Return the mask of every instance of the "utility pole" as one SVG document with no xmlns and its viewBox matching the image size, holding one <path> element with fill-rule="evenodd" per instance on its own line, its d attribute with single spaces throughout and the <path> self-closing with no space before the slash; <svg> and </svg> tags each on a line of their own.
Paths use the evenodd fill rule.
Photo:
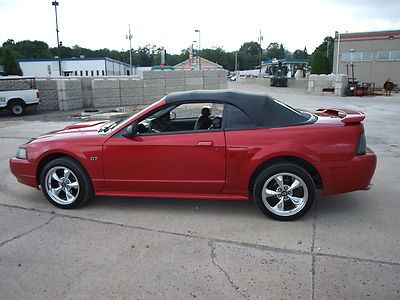
<svg viewBox="0 0 400 300">
<path fill-rule="evenodd" d="M 238 62 L 237 51 L 235 51 L 235 70 L 236 82 L 239 82 L 239 75 L 240 77 L 238 70 Z"/>
<path fill-rule="evenodd" d="M 337 57 L 336 66 L 336 74 L 339 74 L 339 59 L 340 43 L 340 37 L 341 39 L 340 32 L 339 34 L 336 30 L 335 35 L 336 36 L 338 36 L 337 52 L 337 54 L 336 59 Z"/>
<path fill-rule="evenodd" d="M 52 4 L 55 8 L 56 27 L 57 39 L 57 43 L 58 57 L 59 71 L 59 75 L 62 76 L 61 62 L 60 51 L 59 31 L 58 26 L 58 22 L 57 7 L 59 4 L 59 2 L 57 1 L 53 1 Z"/>
<path fill-rule="evenodd" d="M 129 32 L 128 30 L 128 35 L 126 35 L 126 39 L 129 39 L 129 47 L 130 51 L 129 60 L 130 70 L 130 74 L 128 75 L 132 75 L 132 47 L 131 43 L 132 37 L 131 31 L 130 24 L 128 24 Z"/>
<path fill-rule="evenodd" d="M 200 56 L 199 54 L 201 49 L 201 45 L 200 38 L 201 38 L 200 33 L 200 29 L 196 29 L 195 32 L 198 32 L 198 57 L 199 69 L 201 69 L 201 61 Z"/>
<path fill-rule="evenodd" d="M 261 78 L 262 64 L 262 42 L 263 38 L 262 33 L 260 28 L 259 42 L 260 46 L 260 69 L 259 74 L 260 74 L 259 78 Z"/>
</svg>

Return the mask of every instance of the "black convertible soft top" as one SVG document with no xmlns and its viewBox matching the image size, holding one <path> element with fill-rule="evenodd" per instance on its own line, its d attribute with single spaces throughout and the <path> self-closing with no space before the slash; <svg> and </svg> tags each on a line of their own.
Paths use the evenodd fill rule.
<svg viewBox="0 0 400 300">
<path fill-rule="evenodd" d="M 166 96 L 165 99 L 168 104 L 190 103 L 203 102 L 220 102 L 232 104 L 240 109 L 247 114 L 250 119 L 258 126 L 264 127 L 265 126 L 284 126 L 297 125 L 306 123 L 310 120 L 299 112 L 265 94 L 230 90 L 195 90 L 197 91 L 178 92 L 172 93 Z"/>
</svg>

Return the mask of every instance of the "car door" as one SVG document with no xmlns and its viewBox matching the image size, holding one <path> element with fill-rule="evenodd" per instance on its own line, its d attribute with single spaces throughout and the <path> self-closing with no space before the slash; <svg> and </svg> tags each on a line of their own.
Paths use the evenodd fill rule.
<svg viewBox="0 0 400 300">
<path fill-rule="evenodd" d="M 225 183 L 225 173 L 226 155 L 224 131 L 193 131 L 136 135 L 130 138 L 119 136 L 111 137 L 103 146 L 103 165 L 106 189 L 116 191 L 131 193 L 161 193 L 165 195 L 169 193 L 196 194 L 209 194 L 221 192 Z"/>
</svg>

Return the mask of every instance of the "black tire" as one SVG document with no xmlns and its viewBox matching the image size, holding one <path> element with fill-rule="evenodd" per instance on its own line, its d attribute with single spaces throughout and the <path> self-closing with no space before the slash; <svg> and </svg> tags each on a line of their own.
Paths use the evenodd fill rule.
<svg viewBox="0 0 400 300">
<path fill-rule="evenodd" d="M 17 100 L 11 100 L 8 105 L 8 109 L 13 116 L 21 116 L 25 114 L 26 105 L 24 101 L 16 99 Z"/>
<path fill-rule="evenodd" d="M 276 220 L 283 221 L 289 221 L 294 220 L 302 216 L 311 208 L 315 198 L 316 192 L 314 181 L 308 172 L 298 165 L 291 163 L 277 163 L 266 168 L 260 173 L 255 182 L 253 189 L 253 198 L 258 208 L 266 215 Z M 295 180 L 298 184 L 296 188 Z M 296 200 L 294 203 L 291 199 Z M 282 182 L 280 186 L 278 182 Z M 299 205 L 295 205 L 297 201 Z M 291 189 L 292 185 L 295 188 Z"/>
<path fill-rule="evenodd" d="M 89 177 L 85 169 L 77 162 L 73 159 L 68 157 L 62 157 L 51 161 L 45 165 L 42 171 L 40 180 L 41 184 L 41 188 L 43 193 L 50 203 L 60 208 L 67 209 L 71 209 L 79 207 L 94 197 L 93 188 Z M 57 195 L 56 195 L 54 191 L 58 189 L 61 189 Z M 73 196 L 74 199 L 68 199 L 68 194 Z M 67 176 L 66 170 L 70 171 Z M 61 182 L 55 179 L 56 176 Z M 52 194 L 51 187 L 54 190 Z M 55 177 L 51 176 L 55 173 Z"/>
</svg>

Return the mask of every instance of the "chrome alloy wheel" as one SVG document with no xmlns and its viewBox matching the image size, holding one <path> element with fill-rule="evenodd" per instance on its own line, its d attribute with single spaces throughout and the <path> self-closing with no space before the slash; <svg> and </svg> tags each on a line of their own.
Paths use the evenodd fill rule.
<svg viewBox="0 0 400 300">
<path fill-rule="evenodd" d="M 50 169 L 47 173 L 45 179 L 45 188 L 48 195 L 57 203 L 63 205 L 67 205 L 73 203 L 77 198 L 79 194 L 79 182 L 75 174 L 69 169 L 63 166 L 57 166 Z"/>
<path fill-rule="evenodd" d="M 291 216 L 302 210 L 306 204 L 308 199 L 308 189 L 304 181 L 297 175 L 290 173 L 279 173 L 270 177 L 263 186 L 262 193 L 262 199 L 265 206 L 269 211 L 279 216 Z"/>
</svg>

